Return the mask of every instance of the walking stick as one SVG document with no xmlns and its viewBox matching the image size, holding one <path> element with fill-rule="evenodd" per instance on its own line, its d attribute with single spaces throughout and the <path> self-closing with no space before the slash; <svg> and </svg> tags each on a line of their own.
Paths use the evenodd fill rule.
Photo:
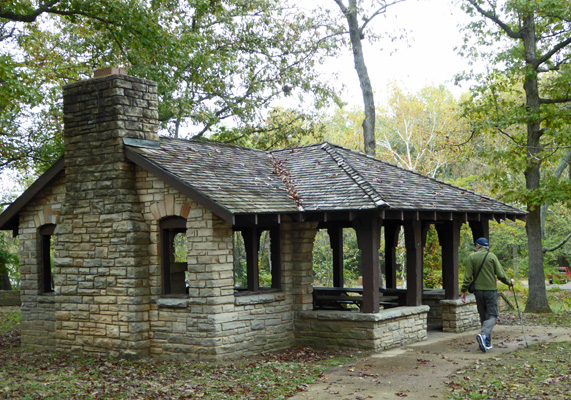
<svg viewBox="0 0 571 400">
<path fill-rule="evenodd" d="M 523 335 L 525 343 L 525 347 L 527 348 L 528 347 L 528 343 L 526 337 L 524 329 L 524 327 L 521 314 L 517 300 L 513 284 L 511 286 L 514 297 L 514 299 L 516 304 L 516 308 L 517 308 Z"/>
</svg>

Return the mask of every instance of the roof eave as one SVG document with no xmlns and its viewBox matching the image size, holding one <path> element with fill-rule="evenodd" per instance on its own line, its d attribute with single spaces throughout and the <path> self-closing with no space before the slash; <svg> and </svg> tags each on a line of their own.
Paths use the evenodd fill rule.
<svg viewBox="0 0 571 400">
<path fill-rule="evenodd" d="M 229 210 L 220 204 L 215 202 L 207 196 L 202 193 L 159 166 L 149 160 L 129 147 L 125 146 L 125 154 L 126 158 L 145 170 L 157 176 L 162 180 L 185 195 L 192 199 L 224 220 L 232 224 L 234 223 L 234 214 Z"/>
<path fill-rule="evenodd" d="M 51 182 L 55 179 L 58 174 L 64 170 L 65 166 L 64 156 L 62 157 L 55 163 L 37 180 L 21 195 L 0 215 L 0 230 L 13 230 L 15 235 L 17 234 L 19 223 L 19 214 L 22 209 L 42 190 Z"/>
</svg>

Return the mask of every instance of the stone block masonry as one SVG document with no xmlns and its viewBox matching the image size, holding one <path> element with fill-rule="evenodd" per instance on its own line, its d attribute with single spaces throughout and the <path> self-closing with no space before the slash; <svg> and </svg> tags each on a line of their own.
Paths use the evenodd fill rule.
<svg viewBox="0 0 571 400">
<path fill-rule="evenodd" d="M 356 313 L 343 311 L 306 311 L 300 313 L 295 325 L 296 333 L 296 344 L 321 348 L 349 348 L 367 351 L 379 351 L 399 347 L 406 344 L 427 340 L 427 320 L 428 306 L 418 306 L 416 307 L 398 307 L 373 314 Z"/>
<path fill-rule="evenodd" d="M 39 261 L 41 251 L 39 229 L 46 224 L 58 224 L 62 205 L 65 198 L 65 181 L 64 176 L 62 172 L 52 183 L 49 187 L 33 200 L 21 215 L 18 234 L 20 246 L 19 254 L 21 287 L 20 293 L 21 303 L 21 323 L 22 345 L 40 349 L 48 349 L 55 347 L 55 297 L 53 292 L 46 292 L 42 286 L 42 268 Z M 53 280 L 57 283 L 60 276 L 54 273 Z"/>
<path fill-rule="evenodd" d="M 126 137 L 147 140 L 157 140 L 157 84 L 136 78 L 122 75 L 110 75 L 64 86 L 65 199 L 55 233 L 55 260 L 58 283 L 56 287 L 56 341 L 58 349 L 115 354 L 126 356 L 148 354 L 150 342 L 148 313 L 149 309 L 148 256 L 149 228 L 144 220 L 136 192 L 134 166 L 125 160 L 122 139 Z"/>
<path fill-rule="evenodd" d="M 21 306 L 20 291 L 16 290 L 15 290 L 0 290 L 0 306 Z"/>
<path fill-rule="evenodd" d="M 446 332 L 454 332 L 458 333 L 480 327 L 479 316 L 477 312 L 475 296 L 469 293 L 466 298 L 466 303 L 462 303 L 461 299 L 447 300 L 441 300 L 443 331 Z"/>
</svg>

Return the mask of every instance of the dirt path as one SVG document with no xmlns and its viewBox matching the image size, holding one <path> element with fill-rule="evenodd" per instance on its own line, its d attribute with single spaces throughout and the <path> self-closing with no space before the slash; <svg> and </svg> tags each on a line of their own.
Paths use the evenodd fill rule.
<svg viewBox="0 0 571 400">
<path fill-rule="evenodd" d="M 335 399 L 350 400 L 373 399 L 411 399 L 420 400 L 444 398 L 445 383 L 451 375 L 473 363 L 492 359 L 501 353 L 509 352 L 524 347 L 524 339 L 521 326 L 509 326 L 497 325 L 494 330 L 494 348 L 485 354 L 479 351 L 474 337 L 479 331 L 475 330 L 460 334 L 437 332 L 429 332 L 427 341 L 406 346 L 401 348 L 377 353 L 338 367 L 327 373 L 321 381 L 293 397 L 294 400 L 326 400 Z M 571 334 L 570 328 L 538 327 L 524 327 L 528 344 L 552 341 L 571 341 Z"/>
</svg>

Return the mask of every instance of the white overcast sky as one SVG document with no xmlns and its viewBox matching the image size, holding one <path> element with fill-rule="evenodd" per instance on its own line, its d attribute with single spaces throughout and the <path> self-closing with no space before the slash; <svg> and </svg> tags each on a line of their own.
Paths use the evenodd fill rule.
<svg viewBox="0 0 571 400">
<path fill-rule="evenodd" d="M 454 75 L 468 68 L 468 62 L 457 54 L 454 48 L 462 43 L 463 37 L 459 25 L 467 23 L 467 17 L 452 0 L 408 0 L 389 8 L 385 16 L 380 16 L 373 20 L 374 29 L 385 31 L 403 29 L 407 31 L 407 42 L 398 42 L 380 41 L 371 45 L 366 45 L 364 50 L 368 72 L 375 92 L 376 101 L 382 103 L 386 96 L 388 83 L 395 81 L 405 90 L 415 92 L 424 87 L 433 84 L 444 84 L 456 95 L 468 90 L 467 84 L 460 88 L 453 85 Z M 348 48 L 340 59 L 331 60 L 327 69 L 340 72 L 339 81 L 343 83 L 347 89 L 346 94 L 342 96 L 343 100 L 351 104 L 362 105 L 362 99 L 357 74 L 353 66 L 352 52 Z M 335 7 L 333 0 L 320 0 L 324 2 L 329 2 Z"/>
</svg>

